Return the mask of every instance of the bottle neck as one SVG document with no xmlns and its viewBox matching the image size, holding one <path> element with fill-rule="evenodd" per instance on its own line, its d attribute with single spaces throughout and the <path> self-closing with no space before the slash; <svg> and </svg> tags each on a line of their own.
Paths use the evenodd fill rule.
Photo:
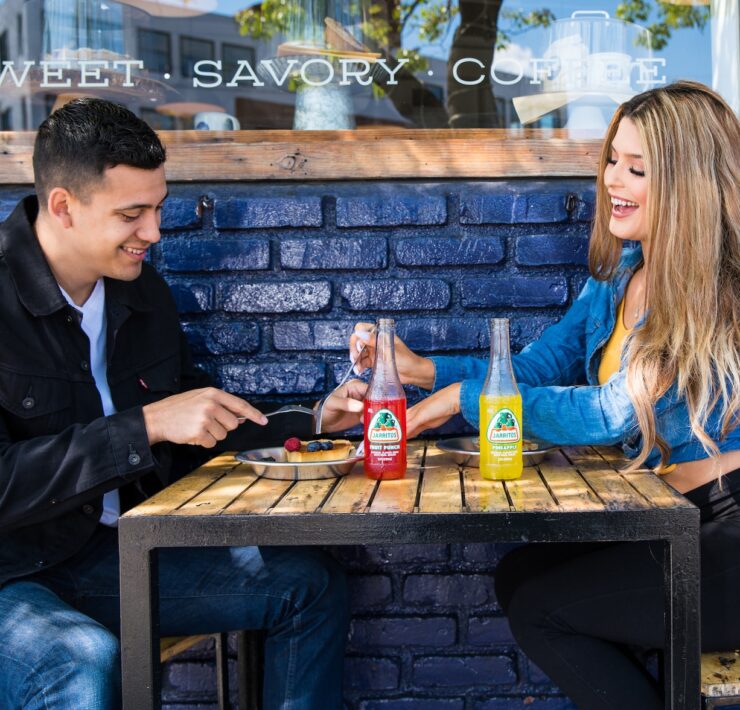
<svg viewBox="0 0 740 710">
<path fill-rule="evenodd" d="M 376 342 L 376 356 L 371 379 L 368 390 L 367 397 L 376 399 L 387 398 L 405 398 L 405 396 L 397 370 L 395 359 L 395 349 L 394 345 L 395 333 L 395 328 L 393 324 L 389 324 L 381 321 L 378 330 Z"/>
<path fill-rule="evenodd" d="M 492 319 L 490 329 L 491 339 L 489 367 L 482 394 L 495 395 L 519 394 L 512 368 L 509 338 L 509 323 L 507 319 Z"/>
</svg>

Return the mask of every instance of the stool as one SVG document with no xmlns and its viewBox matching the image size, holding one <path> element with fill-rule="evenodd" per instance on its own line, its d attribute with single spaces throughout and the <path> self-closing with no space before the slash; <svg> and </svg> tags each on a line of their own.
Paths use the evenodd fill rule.
<svg viewBox="0 0 740 710">
<path fill-rule="evenodd" d="M 701 691 L 704 710 L 733 705 L 740 707 L 740 651 L 702 653 L 701 658 Z"/>
<path fill-rule="evenodd" d="M 262 652 L 263 640 L 260 634 L 255 632 L 237 631 L 236 634 L 237 650 L 238 690 L 239 710 L 260 710 L 261 706 L 263 665 Z M 209 638 L 214 638 L 215 644 L 218 710 L 229 710 L 228 651 L 228 641 L 226 632 L 212 634 L 162 638 L 160 642 L 160 661 L 164 663 L 180 653 Z"/>
</svg>

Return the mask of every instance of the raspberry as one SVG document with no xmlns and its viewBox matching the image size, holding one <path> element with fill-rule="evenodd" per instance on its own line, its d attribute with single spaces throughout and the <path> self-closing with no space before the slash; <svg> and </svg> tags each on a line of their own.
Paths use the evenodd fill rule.
<svg viewBox="0 0 740 710">
<path fill-rule="evenodd" d="M 292 437 L 287 439 L 284 443 L 284 448 L 288 451 L 292 452 L 299 451 L 301 447 L 301 443 L 299 438 L 295 437 Z"/>
</svg>

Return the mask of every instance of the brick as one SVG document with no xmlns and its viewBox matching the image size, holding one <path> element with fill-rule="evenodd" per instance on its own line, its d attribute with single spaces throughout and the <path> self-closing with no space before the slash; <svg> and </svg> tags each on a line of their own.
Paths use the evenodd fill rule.
<svg viewBox="0 0 740 710">
<path fill-rule="evenodd" d="M 496 189 L 488 192 L 466 191 L 460 196 L 460 224 L 512 224 L 521 220 L 517 210 L 519 204 L 521 203 L 514 192 L 496 187 Z"/>
<path fill-rule="evenodd" d="M 468 644 L 475 646 L 502 645 L 516 645 L 516 642 L 512 635 L 507 618 L 502 616 L 487 616 L 485 617 L 470 617 L 468 621 Z"/>
<path fill-rule="evenodd" d="M 458 606 L 461 600 L 465 600 L 466 605 L 471 607 L 494 603 L 493 575 L 462 574 L 413 574 L 405 578 L 403 586 L 403 598 L 406 603 L 428 605 L 438 607 L 450 606 L 454 607 Z"/>
<path fill-rule="evenodd" d="M 167 671 L 163 680 L 162 689 L 164 693 L 180 695 L 185 694 L 198 694 L 201 698 L 205 695 L 210 696 L 214 694 L 216 677 L 214 663 L 180 662 L 168 664 Z"/>
<path fill-rule="evenodd" d="M 351 333 L 357 320 L 350 320 L 346 321 L 276 321 L 273 326 L 273 346 L 278 350 L 296 351 L 315 350 L 347 350 Z"/>
<path fill-rule="evenodd" d="M 500 557 L 497 544 L 495 543 L 470 543 L 462 545 L 462 555 L 464 560 L 468 562 L 482 563 L 488 565 L 494 565 Z"/>
<path fill-rule="evenodd" d="M 181 228 L 195 227 L 201 225 L 201 217 L 196 199 L 188 198 L 169 197 L 165 200 L 161 214 L 161 222 L 160 226 L 162 230 L 169 230 Z"/>
<path fill-rule="evenodd" d="M 455 644 L 457 635 L 457 626 L 455 618 L 447 617 L 379 617 L 373 618 L 354 619 L 351 626 L 349 641 L 351 646 L 358 649 L 370 647 L 395 646 L 401 647 L 415 645 L 442 647 Z"/>
<path fill-rule="evenodd" d="M 480 318 L 419 318 L 397 321 L 397 333 L 406 344 L 414 350 L 427 351 L 438 351 L 476 349 L 487 346 L 489 338 L 487 320 Z"/>
<path fill-rule="evenodd" d="M 13 200 L 0 200 L 0 221 L 4 221 L 9 216 L 16 206 L 17 202 Z"/>
<path fill-rule="evenodd" d="M 410 266 L 444 266 L 467 265 L 491 265 L 499 263 L 505 257 L 504 242 L 500 237 L 468 238 L 459 239 L 453 238 L 430 238 L 424 237 L 399 240 L 395 245 L 395 253 L 397 262 L 401 265 Z"/>
<path fill-rule="evenodd" d="M 520 237 L 516 241 L 516 262 L 521 265 L 528 266 L 555 265 L 563 264 L 570 265 L 588 265 L 588 238 L 574 236 L 556 235 L 529 235 Z"/>
<path fill-rule="evenodd" d="M 314 281 L 308 282 L 228 283 L 219 285 L 218 302 L 223 310 L 229 312 L 264 313 L 315 312 L 327 309 L 331 301 L 331 284 L 327 281 Z"/>
<path fill-rule="evenodd" d="M 589 222 L 593 219 L 595 212 L 596 191 L 594 185 L 578 193 L 578 201 L 575 212 L 574 217 L 577 221 L 584 222 Z"/>
<path fill-rule="evenodd" d="M 293 196 L 291 197 L 260 197 L 216 199 L 214 217 L 215 226 L 219 229 L 259 229 L 281 227 L 318 227 L 322 225 L 323 219 L 320 197 L 309 196 L 303 197 Z"/>
<path fill-rule="evenodd" d="M 325 370 L 323 364 L 299 361 L 295 362 L 235 364 L 225 364 L 217 366 L 216 371 L 217 385 L 228 391 L 245 395 L 286 394 L 305 394 L 325 391 Z"/>
<path fill-rule="evenodd" d="M 560 320 L 561 316 L 536 316 L 532 317 L 520 317 L 512 319 L 510 327 L 510 339 L 513 350 L 517 352 L 530 343 L 538 339 L 547 328 Z M 491 340 L 487 336 L 486 341 Z M 487 348 L 490 342 L 486 342 Z"/>
<path fill-rule="evenodd" d="M 226 324 L 190 323 L 183 323 L 183 328 L 194 353 L 218 355 L 237 353 L 254 353 L 260 348 L 260 329 L 258 324 L 254 322 L 243 322 L 239 321 Z"/>
<path fill-rule="evenodd" d="M 195 313 L 208 311 L 213 309 L 214 297 L 214 289 L 209 285 L 193 283 L 176 283 L 169 286 L 176 305 L 178 312 L 183 313 Z"/>
<path fill-rule="evenodd" d="M 345 689 L 368 691 L 393 690 L 398 687 L 400 678 L 400 665 L 397 660 L 386 658 L 356 657 L 347 656 L 345 660 L 344 669 Z"/>
<path fill-rule="evenodd" d="M 540 190 L 535 188 L 521 195 L 519 199 L 524 201 L 524 215 L 519 221 L 527 223 L 551 223 L 564 222 L 570 217 L 566 208 L 567 192 L 561 188 L 553 189 L 544 188 Z"/>
<path fill-rule="evenodd" d="M 427 687 L 459 687 L 484 686 L 489 688 L 493 685 L 504 684 L 514 684 L 517 680 L 517 674 L 512 660 L 506 656 L 496 655 L 480 655 L 478 656 L 457 656 L 453 657 L 439 656 L 422 657 L 415 659 L 413 666 L 413 678 L 416 685 Z"/>
<path fill-rule="evenodd" d="M 387 264 L 387 241 L 383 238 L 356 238 L 291 239 L 280 241 L 280 261 L 283 269 L 322 269 L 331 270 L 376 269 L 385 268 Z"/>
<path fill-rule="evenodd" d="M 415 565 L 420 564 L 446 562 L 449 558 L 449 545 L 422 545 L 400 544 L 385 546 L 371 546 L 360 548 L 357 552 L 364 564 L 384 566 L 390 564 Z"/>
<path fill-rule="evenodd" d="M 270 267 L 270 249 L 268 240 L 223 238 L 207 239 L 189 239 L 179 238 L 163 240 L 161 247 L 162 258 L 164 267 L 171 271 L 219 271 L 264 270 Z"/>
<path fill-rule="evenodd" d="M 568 699 L 563 697 L 546 697 L 536 698 L 532 696 L 518 697 L 520 698 L 508 697 L 502 697 L 479 701 L 473 706 L 475 710 L 577 710 L 576 705 Z"/>
<path fill-rule="evenodd" d="M 450 302 L 450 289 L 447 283 L 439 279 L 390 279 L 378 281 L 366 281 L 342 285 L 340 292 L 350 309 L 355 311 L 376 310 L 384 311 L 429 310 L 446 308 Z"/>
<path fill-rule="evenodd" d="M 348 579 L 350 603 L 353 610 L 367 609 L 374 607 L 385 606 L 392 601 L 392 586 L 390 577 L 383 575 L 350 575 Z"/>
<path fill-rule="evenodd" d="M 384 186 L 380 188 L 369 188 L 378 194 L 367 197 L 336 197 L 336 219 L 338 227 L 362 227 L 420 225 L 440 225 L 445 223 L 447 218 L 446 197 L 425 194 L 421 188 L 417 191 L 400 190 L 394 186 Z"/>
<path fill-rule="evenodd" d="M 382 699 L 363 701 L 360 705 L 360 710 L 463 710 L 465 702 L 461 699 L 439 699 L 417 698 L 397 698 L 395 699 Z"/>
<path fill-rule="evenodd" d="M 483 277 L 464 279 L 462 283 L 462 303 L 465 308 L 478 307 L 486 308 L 495 307 L 540 307 L 562 305 L 566 303 L 568 295 L 567 280 L 561 276 L 529 276 L 514 275 L 510 276 Z"/>
<path fill-rule="evenodd" d="M 528 670 L 529 682 L 538 685 L 553 685 L 549 677 L 533 662 L 527 659 L 526 663 Z"/>
</svg>

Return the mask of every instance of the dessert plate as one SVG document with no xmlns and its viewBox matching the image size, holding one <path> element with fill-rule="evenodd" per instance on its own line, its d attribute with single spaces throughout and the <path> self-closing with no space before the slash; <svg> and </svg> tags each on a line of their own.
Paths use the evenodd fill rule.
<svg viewBox="0 0 740 710">
<path fill-rule="evenodd" d="M 354 445 L 350 450 L 350 456 L 336 461 L 306 462 L 291 463 L 286 460 L 286 452 L 283 446 L 242 451 L 236 454 L 236 459 L 250 466 L 255 474 L 265 478 L 277 480 L 316 480 L 340 477 L 349 473 L 355 464 L 363 459 L 363 455 L 358 455 Z"/>
<path fill-rule="evenodd" d="M 449 455 L 458 464 L 475 468 L 479 467 L 479 437 L 461 437 L 437 441 L 437 448 Z M 532 466 L 541 462 L 547 453 L 555 449 L 555 447 L 538 448 L 535 443 L 524 440 L 523 445 L 523 466 Z"/>
</svg>

